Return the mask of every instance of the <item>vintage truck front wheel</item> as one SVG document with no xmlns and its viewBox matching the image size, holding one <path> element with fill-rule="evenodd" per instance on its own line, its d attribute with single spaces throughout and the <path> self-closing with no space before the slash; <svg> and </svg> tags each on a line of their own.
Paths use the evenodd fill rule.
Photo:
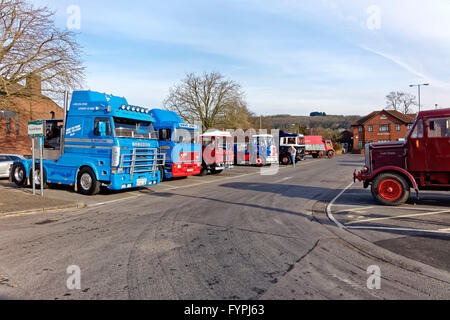
<svg viewBox="0 0 450 320">
<path fill-rule="evenodd" d="M 395 206 L 400 205 L 404 203 L 408 200 L 410 193 L 410 188 L 406 180 L 400 175 L 393 173 L 382 173 L 375 178 L 372 184 L 371 189 L 372 194 L 375 200 L 382 204 L 386 205 Z"/>
</svg>

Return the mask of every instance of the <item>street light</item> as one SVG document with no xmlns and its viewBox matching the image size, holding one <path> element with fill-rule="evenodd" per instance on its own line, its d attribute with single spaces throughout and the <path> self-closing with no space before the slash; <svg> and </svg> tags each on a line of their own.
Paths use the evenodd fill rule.
<svg viewBox="0 0 450 320">
<path fill-rule="evenodd" d="M 423 86 L 429 86 L 429 83 L 425 83 L 423 84 L 411 84 L 410 87 L 414 87 L 417 86 L 418 88 L 418 97 L 419 111 L 420 113 L 421 103 L 421 99 L 420 92 L 421 94 L 420 87 Z"/>
</svg>

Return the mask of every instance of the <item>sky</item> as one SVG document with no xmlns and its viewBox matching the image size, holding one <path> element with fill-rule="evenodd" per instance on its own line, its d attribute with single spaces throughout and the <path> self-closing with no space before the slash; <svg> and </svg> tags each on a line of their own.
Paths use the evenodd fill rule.
<svg viewBox="0 0 450 320">
<path fill-rule="evenodd" d="M 421 91 L 422 109 L 450 106 L 450 1 L 446 0 L 335 0 L 188 0 L 145 1 L 67 0 L 32 0 L 33 4 L 40 6 L 46 5 L 56 13 L 56 23 L 62 28 L 71 27 L 79 34 L 77 38 L 84 51 L 83 61 L 86 67 L 85 88 L 126 97 L 130 104 L 152 107 L 161 107 L 172 86 L 190 72 L 199 73 L 217 71 L 242 85 L 250 110 L 258 115 L 288 114 L 307 115 L 314 110 L 331 114 L 363 115 L 386 107 L 385 96 L 392 91 L 403 91 L 417 95 L 417 88 L 410 88 L 409 84 L 430 83 Z"/>
</svg>

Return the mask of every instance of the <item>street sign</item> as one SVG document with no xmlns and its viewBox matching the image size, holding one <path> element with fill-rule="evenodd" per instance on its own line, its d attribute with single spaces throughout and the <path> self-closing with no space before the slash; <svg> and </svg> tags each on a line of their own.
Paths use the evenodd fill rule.
<svg viewBox="0 0 450 320">
<path fill-rule="evenodd" d="M 45 131 L 44 129 L 44 125 L 43 121 L 30 121 L 32 122 L 28 122 L 28 136 L 33 138 L 34 137 L 40 137 L 44 136 Z"/>
</svg>

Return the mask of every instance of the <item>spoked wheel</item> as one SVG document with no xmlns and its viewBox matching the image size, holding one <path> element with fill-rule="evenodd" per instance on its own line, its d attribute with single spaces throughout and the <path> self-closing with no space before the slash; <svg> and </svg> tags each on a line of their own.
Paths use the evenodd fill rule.
<svg viewBox="0 0 450 320">
<path fill-rule="evenodd" d="M 254 163 L 258 166 L 263 166 L 265 165 L 265 161 L 264 158 L 263 158 L 259 156 L 255 158 L 255 162 Z"/>
<path fill-rule="evenodd" d="M 401 176 L 397 174 L 391 173 L 384 173 L 376 177 L 372 184 L 372 189 L 371 187 L 372 194 L 375 199 L 382 204 L 394 206 L 402 204 L 406 202 L 409 197 L 410 192 L 410 188 L 408 184 L 405 179 Z"/>
<path fill-rule="evenodd" d="M 281 163 L 284 165 L 289 165 L 291 162 L 291 160 L 289 156 L 285 155 L 283 155 L 281 159 Z"/>
</svg>

